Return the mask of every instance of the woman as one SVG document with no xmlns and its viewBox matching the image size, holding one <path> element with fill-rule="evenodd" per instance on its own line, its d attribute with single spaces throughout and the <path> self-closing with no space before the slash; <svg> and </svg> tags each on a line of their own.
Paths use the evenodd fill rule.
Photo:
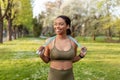
<svg viewBox="0 0 120 80">
<path fill-rule="evenodd" d="M 59 16 L 54 20 L 54 28 L 56 35 L 55 39 L 50 42 L 46 47 L 41 46 L 39 49 L 39 50 L 43 50 L 44 48 L 44 52 L 40 54 L 41 59 L 45 62 L 47 63 L 50 62 L 50 69 L 48 77 L 48 80 L 74 80 L 73 69 L 72 63 L 73 65 L 73 63 L 78 61 L 84 57 L 86 53 L 86 52 L 82 51 L 84 50 L 88 50 L 84 47 L 80 49 L 82 49 L 80 54 L 79 55 L 75 55 L 77 54 L 77 47 L 78 47 L 76 43 L 67 36 L 71 34 L 71 33 L 70 29 L 71 21 L 67 16 L 63 15 Z M 47 42 L 49 40 L 48 38 Z"/>
</svg>

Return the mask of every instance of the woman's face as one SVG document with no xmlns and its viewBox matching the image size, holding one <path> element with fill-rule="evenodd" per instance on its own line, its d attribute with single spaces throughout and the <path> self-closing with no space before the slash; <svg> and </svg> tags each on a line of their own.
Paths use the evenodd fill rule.
<svg viewBox="0 0 120 80">
<path fill-rule="evenodd" d="M 58 19 L 55 19 L 54 24 L 54 29 L 57 35 L 58 34 L 59 35 L 66 34 L 66 31 L 69 27 L 66 23 L 64 19 L 60 18 L 56 18 Z"/>
</svg>

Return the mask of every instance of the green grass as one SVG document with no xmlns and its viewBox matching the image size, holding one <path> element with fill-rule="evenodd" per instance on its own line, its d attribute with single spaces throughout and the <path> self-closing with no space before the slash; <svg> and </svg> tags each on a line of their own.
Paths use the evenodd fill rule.
<svg viewBox="0 0 120 80">
<path fill-rule="evenodd" d="M 4 44 L 0 44 L 0 80 L 47 80 L 47 76 L 49 68 L 49 64 L 46 64 L 42 61 L 41 60 L 37 54 L 35 54 L 37 48 L 44 43 L 44 39 L 36 38 L 24 38 L 16 40 L 9 42 L 4 42 Z M 82 44 L 81 45 L 85 46 L 88 48 L 88 52 L 85 58 L 80 61 L 73 64 L 74 69 L 73 67 L 74 72 L 75 80 L 119 80 L 120 78 L 120 43 L 109 43 L 86 41 L 80 41 L 78 42 Z M 78 49 L 78 53 L 80 50 L 81 49 Z"/>
</svg>

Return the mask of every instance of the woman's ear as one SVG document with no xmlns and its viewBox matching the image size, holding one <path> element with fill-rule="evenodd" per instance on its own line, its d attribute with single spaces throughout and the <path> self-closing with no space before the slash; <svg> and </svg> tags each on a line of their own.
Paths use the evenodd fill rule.
<svg viewBox="0 0 120 80">
<path fill-rule="evenodd" d="M 67 29 L 70 29 L 69 25 L 67 25 Z"/>
</svg>

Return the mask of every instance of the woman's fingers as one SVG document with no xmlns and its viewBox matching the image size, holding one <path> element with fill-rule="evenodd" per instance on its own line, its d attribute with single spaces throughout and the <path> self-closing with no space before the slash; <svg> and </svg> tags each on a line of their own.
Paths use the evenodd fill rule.
<svg viewBox="0 0 120 80">
<path fill-rule="evenodd" d="M 38 50 L 42 50 L 46 47 L 41 46 L 40 46 Z"/>
<path fill-rule="evenodd" d="M 40 46 L 37 51 L 36 53 L 38 54 L 42 54 L 44 51 L 45 47 L 41 46 Z"/>
<path fill-rule="evenodd" d="M 86 47 L 82 47 L 81 50 L 82 53 L 86 53 L 87 52 L 87 48 Z"/>
<path fill-rule="evenodd" d="M 86 47 L 82 47 L 81 50 L 80 56 L 81 54 L 82 58 L 83 56 L 84 58 L 87 52 L 87 48 Z"/>
</svg>

